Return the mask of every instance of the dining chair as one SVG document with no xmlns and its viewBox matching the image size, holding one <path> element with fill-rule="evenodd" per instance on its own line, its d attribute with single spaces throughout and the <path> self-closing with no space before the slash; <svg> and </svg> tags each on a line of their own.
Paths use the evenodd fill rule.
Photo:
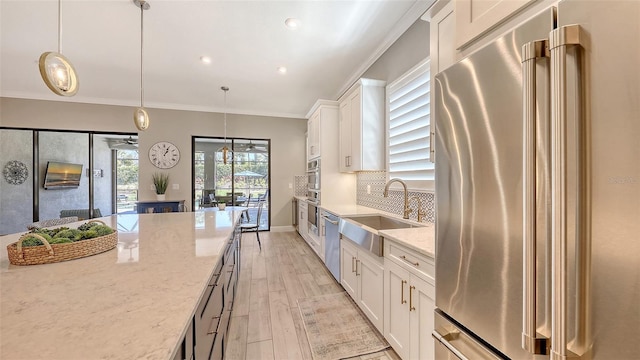
<svg viewBox="0 0 640 360">
<path fill-rule="evenodd" d="M 255 223 L 249 223 L 251 222 L 243 223 L 240 226 L 241 232 L 242 234 L 246 232 L 254 232 L 256 233 L 257 241 L 259 245 L 259 249 L 261 250 L 261 244 L 259 236 L 259 229 L 261 216 L 264 203 L 264 201 L 260 201 L 258 205 L 257 215 L 256 216 Z"/>
<path fill-rule="evenodd" d="M 242 217 L 245 218 L 245 221 L 248 222 L 250 221 L 249 209 L 248 208 L 251 201 L 251 194 L 249 194 L 242 206 L 247 208 L 242 212 Z"/>
</svg>

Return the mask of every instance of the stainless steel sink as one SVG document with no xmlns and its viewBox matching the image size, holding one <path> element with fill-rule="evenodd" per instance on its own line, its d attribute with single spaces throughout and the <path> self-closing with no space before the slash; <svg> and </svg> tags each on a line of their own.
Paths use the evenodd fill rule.
<svg viewBox="0 0 640 360">
<path fill-rule="evenodd" d="M 410 223 L 402 221 L 398 219 L 393 218 L 379 215 L 373 215 L 369 216 L 363 216 L 345 217 L 351 220 L 362 225 L 369 227 L 375 230 L 388 230 L 393 229 L 410 228 L 415 226 Z"/>
<path fill-rule="evenodd" d="M 378 230 L 386 230 L 407 228 L 416 227 L 421 227 L 421 225 L 417 225 L 397 219 L 380 215 L 369 215 L 365 216 L 361 216 L 341 217 L 339 224 L 339 233 L 361 247 L 366 249 L 377 256 L 383 256 L 383 239 L 379 234 Z"/>
</svg>

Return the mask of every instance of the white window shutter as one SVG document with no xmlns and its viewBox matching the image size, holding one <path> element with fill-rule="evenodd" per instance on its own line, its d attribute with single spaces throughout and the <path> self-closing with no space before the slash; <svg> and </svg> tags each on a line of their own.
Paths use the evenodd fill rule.
<svg viewBox="0 0 640 360">
<path fill-rule="evenodd" d="M 387 86 L 387 170 L 389 178 L 399 178 L 405 181 L 412 189 L 423 190 L 433 189 L 434 173 L 434 164 L 429 161 L 430 111 L 430 81 L 429 60 L 427 59 L 416 66 L 391 84 Z"/>
</svg>

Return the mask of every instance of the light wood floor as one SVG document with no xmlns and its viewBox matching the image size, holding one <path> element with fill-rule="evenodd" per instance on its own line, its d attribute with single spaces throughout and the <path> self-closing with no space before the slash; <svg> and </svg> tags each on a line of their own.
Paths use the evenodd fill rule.
<svg viewBox="0 0 640 360">
<path fill-rule="evenodd" d="M 311 352 L 297 305 L 297 299 L 318 295 L 345 291 L 337 283 L 319 259 L 296 232 L 261 232 L 262 251 L 259 250 L 254 233 L 244 233 L 241 245 L 241 266 L 237 292 L 230 324 L 228 346 L 226 360 L 281 359 L 311 359 Z"/>
<path fill-rule="evenodd" d="M 311 359 L 311 352 L 297 304 L 298 299 L 313 296 L 345 291 L 335 280 L 312 250 L 296 232 L 261 232 L 262 251 L 259 250 L 254 233 L 244 233 L 241 245 L 241 266 L 239 282 L 230 325 L 226 360 L 283 359 Z"/>
</svg>

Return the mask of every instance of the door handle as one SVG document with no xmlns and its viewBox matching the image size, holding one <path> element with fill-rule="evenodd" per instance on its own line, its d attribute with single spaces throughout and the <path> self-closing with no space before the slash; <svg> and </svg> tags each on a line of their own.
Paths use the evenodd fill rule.
<svg viewBox="0 0 640 360">
<path fill-rule="evenodd" d="M 409 311 L 412 311 L 416 309 L 413 305 L 412 297 L 413 291 L 414 288 L 415 290 L 415 286 L 410 286 L 409 289 Z"/>
<path fill-rule="evenodd" d="M 354 257 L 352 257 L 352 272 L 356 272 L 356 258 Z"/>
<path fill-rule="evenodd" d="M 358 259 L 356 259 L 356 263 L 355 270 L 356 276 L 358 276 L 361 274 L 358 274 L 358 263 L 361 261 Z"/>
<path fill-rule="evenodd" d="M 572 150 L 577 162 L 576 169 L 571 170 L 575 177 L 575 215 L 575 233 L 576 252 L 575 256 L 576 272 L 575 322 L 577 328 L 573 343 L 580 348 L 586 344 L 588 331 L 587 294 L 590 267 L 589 258 L 587 253 L 588 243 L 587 233 L 584 229 L 587 199 L 582 194 L 584 186 L 584 176 L 582 140 L 582 121 L 576 120 L 577 126 L 568 127 L 567 74 L 567 46 L 582 45 L 583 35 L 579 25 L 569 25 L 553 30 L 550 34 L 549 46 L 551 55 L 551 157 L 552 171 L 551 191 L 552 197 L 552 236 L 551 240 L 552 254 L 552 302 L 551 349 L 551 357 L 557 359 L 575 356 L 568 348 L 567 321 L 568 290 L 567 281 L 568 253 L 568 203 L 569 186 L 568 151 L 568 132 L 576 138 L 576 148 Z"/>
<path fill-rule="evenodd" d="M 536 136 L 537 132 L 536 113 L 537 108 L 536 67 L 536 60 L 543 57 L 548 57 L 548 40 L 539 40 L 522 45 L 523 121 L 524 125 L 523 152 L 524 171 L 523 176 L 523 217 L 524 221 L 523 232 L 523 311 L 522 334 L 522 348 L 533 354 L 547 354 L 550 343 L 546 337 L 538 336 L 536 319 L 537 297 L 536 285 L 537 281 L 536 261 L 537 257 L 536 245 L 536 181 L 537 173 L 536 164 L 537 142 Z"/>
<path fill-rule="evenodd" d="M 402 280 L 401 283 L 401 304 L 405 304 L 407 302 L 404 298 L 404 284 L 408 283 L 407 282 L 406 280 Z"/>
<path fill-rule="evenodd" d="M 452 340 L 455 340 L 459 334 L 458 332 L 453 332 L 442 335 L 435 329 L 432 333 L 432 337 L 437 340 L 451 352 L 457 357 L 461 360 L 470 360 L 449 342 Z"/>
</svg>

